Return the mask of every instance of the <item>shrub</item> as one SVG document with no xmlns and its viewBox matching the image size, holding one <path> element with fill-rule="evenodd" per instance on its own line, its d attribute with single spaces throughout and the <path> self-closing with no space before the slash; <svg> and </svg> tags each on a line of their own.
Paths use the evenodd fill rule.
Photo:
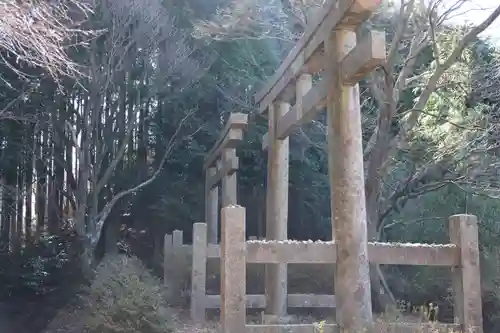
<svg viewBox="0 0 500 333">
<path fill-rule="evenodd" d="M 83 298 L 85 308 L 90 312 L 87 322 L 87 328 L 90 332 L 103 333 L 156 333 L 171 332 L 169 318 L 164 296 L 159 280 L 152 276 L 143 264 L 138 258 L 121 255 L 111 255 L 104 258 L 96 270 L 95 280 L 85 292 Z"/>
<path fill-rule="evenodd" d="M 83 279 L 80 268 L 79 243 L 76 234 L 68 229 L 63 229 L 56 235 L 42 234 L 34 241 L 29 239 L 20 251 L 7 252 L 7 244 L 0 244 L 0 302 L 8 304 L 9 310 L 8 317 L 14 325 L 22 324 L 22 331 L 37 332 L 45 327 L 50 319 L 68 302 L 76 290 L 80 288 Z"/>
<path fill-rule="evenodd" d="M 29 243 L 18 253 L 3 253 L 0 256 L 0 283 L 2 287 L 0 295 L 0 299 L 11 302 L 11 295 L 15 295 L 15 299 L 23 298 L 33 300 L 39 297 L 49 297 L 54 294 L 60 293 L 65 294 L 74 284 L 79 282 L 78 279 L 81 275 L 79 267 L 78 247 L 76 243 L 76 236 L 69 233 L 61 233 L 61 235 L 54 235 L 42 234 L 39 240 L 33 243 Z"/>
</svg>

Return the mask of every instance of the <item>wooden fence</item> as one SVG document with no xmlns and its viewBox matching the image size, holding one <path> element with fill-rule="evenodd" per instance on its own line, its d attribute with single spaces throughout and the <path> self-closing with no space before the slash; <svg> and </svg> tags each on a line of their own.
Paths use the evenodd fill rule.
<svg viewBox="0 0 500 333">
<path fill-rule="evenodd" d="M 192 265 L 191 290 L 191 318 L 199 323 L 205 320 L 206 309 L 213 309 L 220 308 L 221 304 L 221 299 L 220 295 L 206 295 L 206 281 L 207 275 L 206 270 L 208 258 L 221 258 L 221 245 L 207 243 L 207 224 L 203 223 L 195 223 L 193 227 Z M 298 308 L 330 308 L 335 307 L 335 295 L 300 294 L 287 294 L 287 306 Z M 261 294 L 245 295 L 245 304 L 246 308 L 266 308 L 266 296 Z M 247 259 L 247 263 L 265 263 L 264 257 L 258 257 Z M 252 236 L 246 244 L 259 244 L 260 241 L 254 240 Z M 221 280 L 223 275 L 221 273 Z"/>
<path fill-rule="evenodd" d="M 305 333 L 314 332 L 314 325 L 246 325 L 246 307 L 252 303 L 252 298 L 246 295 L 246 263 L 277 264 L 287 264 L 291 263 L 310 264 L 314 263 L 335 264 L 339 255 L 336 242 L 306 241 L 245 241 L 245 208 L 238 206 L 229 206 L 222 209 L 221 217 L 222 221 L 221 246 L 206 244 L 206 226 L 203 222 L 196 224 L 195 229 L 198 236 L 195 241 L 193 257 L 193 268 L 193 286 L 196 300 L 191 310 L 198 318 L 202 317 L 204 310 L 203 300 L 211 299 L 204 296 L 205 261 L 207 257 L 221 257 L 221 318 L 222 332 L 248 332 L 257 333 L 282 332 Z M 368 259 L 370 263 L 389 265 L 407 265 L 446 266 L 452 269 L 455 324 L 440 324 L 434 323 L 430 325 L 373 323 L 374 332 L 446 332 L 463 330 L 463 332 L 482 332 L 481 290 L 480 283 L 477 218 L 471 215 L 455 215 L 449 218 L 450 244 L 384 243 L 368 242 Z M 336 325 L 326 325 L 323 332 L 336 332 L 338 328 Z M 303 304 L 303 296 L 287 300 Z"/>
<path fill-rule="evenodd" d="M 221 308 L 223 325 L 229 333 L 245 324 L 245 332 L 279 332 L 308 333 L 314 331 L 314 325 L 246 325 L 246 319 L 239 313 L 247 308 L 266 308 L 266 295 L 246 295 L 246 264 L 335 264 L 337 260 L 337 246 L 335 242 L 311 241 L 276 241 L 256 240 L 255 236 L 245 237 L 245 224 L 244 207 L 232 206 L 222 210 L 222 245 L 210 244 L 207 240 L 207 223 L 197 223 L 193 224 L 193 244 L 183 244 L 183 231 L 177 230 L 165 235 L 165 253 L 188 253 L 192 255 L 191 287 L 191 318 L 198 322 L 204 322 L 207 309 Z M 376 331 L 393 332 L 421 332 L 427 329 L 431 332 L 447 332 L 451 330 L 467 332 L 482 332 L 482 319 L 477 220 L 475 216 L 467 215 L 455 215 L 449 218 L 450 244 L 425 244 L 368 242 L 369 262 L 386 265 L 417 265 L 450 267 L 452 271 L 455 324 L 436 324 L 420 326 L 413 324 L 395 324 L 390 327 L 375 327 Z M 335 295 L 295 294 L 287 294 L 287 307 L 331 308 L 336 306 Z M 206 295 L 207 259 L 221 258 L 221 295 Z M 324 333 L 336 331 L 336 326 L 326 325 Z M 164 262 L 165 278 L 167 278 L 166 266 L 170 263 Z"/>
</svg>

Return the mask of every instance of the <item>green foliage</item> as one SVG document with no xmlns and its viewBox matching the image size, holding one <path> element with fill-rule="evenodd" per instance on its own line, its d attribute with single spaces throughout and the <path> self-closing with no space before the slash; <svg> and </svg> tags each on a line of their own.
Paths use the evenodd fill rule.
<svg viewBox="0 0 500 333">
<path fill-rule="evenodd" d="M 11 256 L 4 254 L 0 257 L 0 283 L 2 286 L 0 299 L 11 300 L 12 296 L 35 300 L 42 297 L 48 297 L 66 292 L 72 285 L 80 280 L 81 273 L 79 269 L 79 263 L 78 246 L 75 235 L 69 234 L 58 236 L 54 235 L 43 234 L 37 243 L 29 243 L 19 255 Z"/>
<path fill-rule="evenodd" d="M 94 280 L 83 297 L 85 306 L 89 311 L 87 326 L 90 332 L 101 333 L 162 333 L 171 332 L 170 325 L 171 324 L 160 281 L 151 275 L 147 269 L 138 258 L 122 255 L 106 256 L 97 268 Z"/>
</svg>

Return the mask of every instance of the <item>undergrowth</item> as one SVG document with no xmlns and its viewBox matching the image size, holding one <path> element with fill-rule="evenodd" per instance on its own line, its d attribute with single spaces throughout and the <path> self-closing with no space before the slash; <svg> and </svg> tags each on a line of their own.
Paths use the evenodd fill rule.
<svg viewBox="0 0 500 333">
<path fill-rule="evenodd" d="M 89 332 L 102 333 L 163 333 L 172 331 L 169 313 L 160 281 L 152 275 L 138 258 L 121 255 L 112 255 L 104 258 L 96 270 L 95 278 L 91 285 L 84 292 L 82 298 L 84 307 L 88 310 L 88 318 L 86 327 Z"/>
</svg>

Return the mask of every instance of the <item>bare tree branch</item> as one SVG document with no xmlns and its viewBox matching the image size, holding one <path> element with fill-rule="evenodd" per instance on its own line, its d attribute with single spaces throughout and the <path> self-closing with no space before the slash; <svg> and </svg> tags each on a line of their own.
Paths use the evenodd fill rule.
<svg viewBox="0 0 500 333">
<path fill-rule="evenodd" d="M 96 233 L 88 235 L 90 242 L 90 250 L 93 251 L 101 235 L 103 225 L 115 204 L 123 197 L 129 194 L 136 192 L 150 184 L 155 180 L 162 170 L 164 165 L 170 156 L 176 145 L 179 133 L 188 119 L 194 114 L 195 110 L 192 110 L 181 120 L 174 133 L 170 138 L 162 158 L 155 172 L 145 181 L 129 189 L 123 191 L 114 196 L 105 206 L 98 216 L 95 217 Z"/>
<path fill-rule="evenodd" d="M 4 0 L 0 6 L 0 49 L 13 54 L 18 60 L 31 66 L 43 68 L 56 80 L 61 76 L 67 76 L 76 77 L 82 74 L 81 67 L 68 57 L 66 49 L 76 36 L 91 37 L 96 33 L 78 28 L 91 12 L 90 6 L 81 0 L 27 1 Z M 2 55 L 3 62 L 21 76 L 24 75 L 20 70 L 10 64 Z"/>
</svg>

